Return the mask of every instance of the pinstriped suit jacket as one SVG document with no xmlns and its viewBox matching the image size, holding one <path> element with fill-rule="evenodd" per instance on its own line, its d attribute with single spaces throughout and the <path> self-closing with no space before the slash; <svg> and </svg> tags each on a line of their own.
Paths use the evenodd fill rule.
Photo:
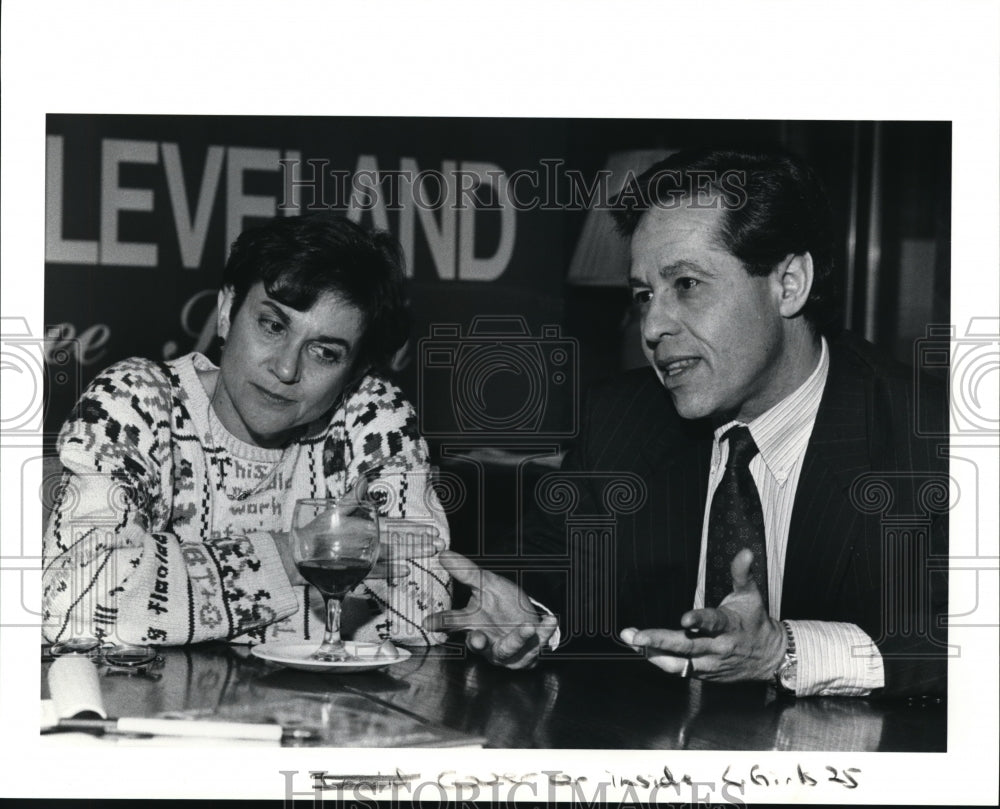
<svg viewBox="0 0 1000 809">
<path fill-rule="evenodd" d="M 788 541 L 781 608 L 781 618 L 853 622 L 866 631 L 881 649 L 887 680 L 881 695 L 942 693 L 946 684 L 945 630 L 943 624 L 947 600 L 947 404 L 943 386 L 924 379 L 916 396 L 912 371 L 879 357 L 871 345 L 846 333 L 830 342 L 830 371 L 796 491 Z M 708 481 L 712 428 L 706 421 L 686 421 L 678 416 L 667 392 L 650 369 L 630 372 L 592 391 L 585 405 L 580 436 L 561 469 L 573 477 L 582 496 L 573 513 L 607 514 L 601 488 L 611 473 L 633 473 L 646 482 L 645 503 L 632 514 L 617 515 L 614 544 L 612 567 L 611 623 L 616 627 L 674 627 L 693 602 Z M 548 517 L 527 526 L 528 549 L 551 556 L 567 553 L 566 521 Z M 567 607 L 566 581 L 554 581 L 545 596 L 565 611 Z"/>
</svg>

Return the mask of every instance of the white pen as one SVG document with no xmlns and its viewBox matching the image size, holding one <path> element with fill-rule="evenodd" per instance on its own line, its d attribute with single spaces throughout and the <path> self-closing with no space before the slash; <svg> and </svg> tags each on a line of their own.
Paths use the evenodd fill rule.
<svg viewBox="0 0 1000 809">
<path fill-rule="evenodd" d="M 216 721 L 130 717 L 117 718 L 97 719 L 63 718 L 54 726 L 43 730 L 42 733 L 65 732 L 73 731 L 115 735 L 134 734 L 185 737 L 271 741 L 302 741 L 319 737 L 315 730 L 304 728 L 285 728 L 278 724 L 266 723 L 247 723 Z"/>
</svg>

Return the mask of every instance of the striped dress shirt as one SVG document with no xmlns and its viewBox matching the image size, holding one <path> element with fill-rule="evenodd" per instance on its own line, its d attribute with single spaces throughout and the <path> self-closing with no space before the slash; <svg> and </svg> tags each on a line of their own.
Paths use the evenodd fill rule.
<svg viewBox="0 0 1000 809">
<path fill-rule="evenodd" d="M 747 425 L 759 451 L 748 467 L 759 492 L 764 516 L 770 615 L 779 620 L 786 549 L 795 495 L 809 439 L 813 429 L 828 374 L 829 358 L 827 343 L 823 338 L 820 360 L 812 374 L 798 389 Z M 838 622 L 789 621 L 795 640 L 798 662 L 796 693 L 803 696 L 816 695 L 862 696 L 885 683 L 881 656 L 871 638 L 855 624 Z M 715 430 L 710 471 L 709 486 L 703 523 L 698 577 L 694 605 L 696 609 L 704 606 L 706 561 L 709 512 L 714 493 L 723 475 L 728 454 L 728 443 L 719 440 L 731 427 L 743 422 L 731 421 Z"/>
</svg>

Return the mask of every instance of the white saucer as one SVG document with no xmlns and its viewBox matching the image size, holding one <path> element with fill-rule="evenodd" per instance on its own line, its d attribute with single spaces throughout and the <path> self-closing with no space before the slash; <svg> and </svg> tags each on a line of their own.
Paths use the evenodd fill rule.
<svg viewBox="0 0 1000 809">
<path fill-rule="evenodd" d="M 381 644 L 370 642 L 344 641 L 347 650 L 359 659 L 337 662 L 327 662 L 308 659 L 320 645 L 312 642 L 291 642 L 256 645 L 251 648 L 251 654 L 267 661 L 302 671 L 315 672 L 358 673 L 377 670 L 407 660 L 412 654 L 406 649 L 395 647 L 396 657 L 375 657 Z"/>
</svg>

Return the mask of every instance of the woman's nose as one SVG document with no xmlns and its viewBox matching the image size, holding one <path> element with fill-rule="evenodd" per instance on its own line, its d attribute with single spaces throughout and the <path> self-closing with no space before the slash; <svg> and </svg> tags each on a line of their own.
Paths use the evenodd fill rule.
<svg viewBox="0 0 1000 809">
<path fill-rule="evenodd" d="M 272 371 L 279 380 L 286 384 L 292 384 L 298 381 L 300 366 L 300 358 L 298 348 L 287 343 L 277 350 L 272 361 Z"/>
</svg>

